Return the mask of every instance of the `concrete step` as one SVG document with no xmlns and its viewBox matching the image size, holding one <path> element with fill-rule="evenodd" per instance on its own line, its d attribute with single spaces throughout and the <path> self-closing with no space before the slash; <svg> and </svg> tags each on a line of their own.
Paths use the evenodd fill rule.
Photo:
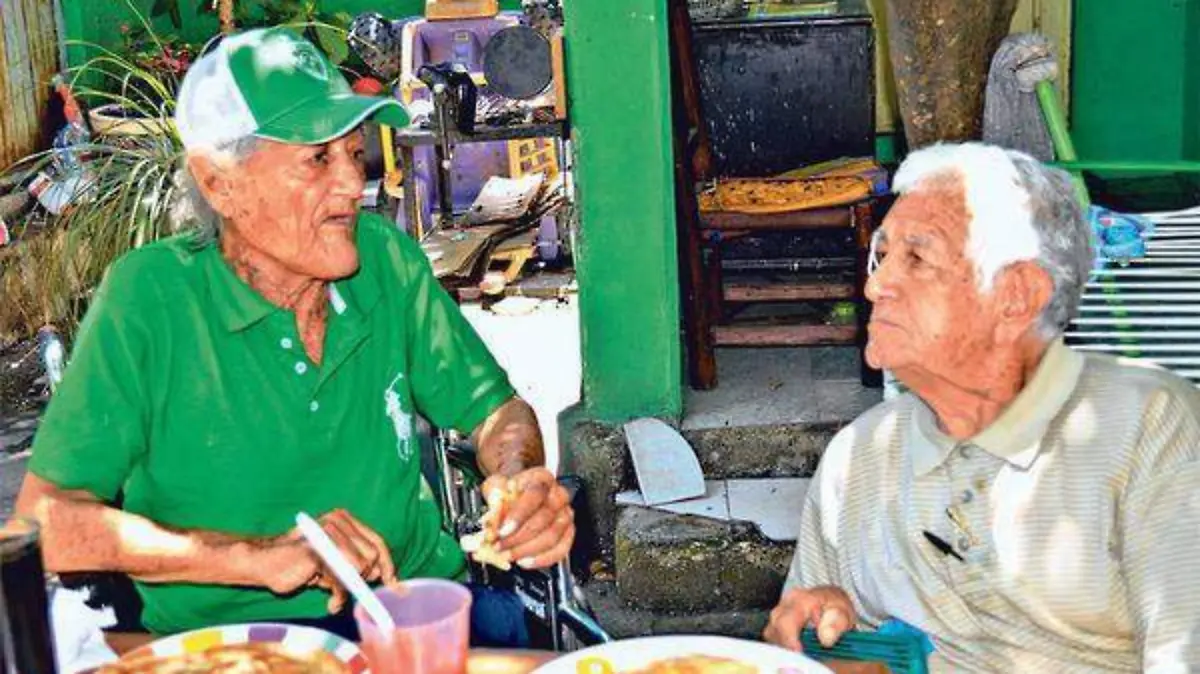
<svg viewBox="0 0 1200 674">
<path fill-rule="evenodd" d="M 614 582 L 593 581 L 584 587 L 584 591 L 600 623 L 614 638 L 623 639 L 645 636 L 679 634 L 717 635 L 754 640 L 759 640 L 768 620 L 768 610 L 720 610 L 708 612 L 695 612 L 677 613 L 643 610 L 632 608 L 621 600 Z"/>
<path fill-rule="evenodd" d="M 764 425 L 746 425 L 683 429 L 681 433 L 697 454 L 705 477 L 709 479 L 725 479 L 775 477 L 810 477 L 815 470 L 824 449 L 832 438 L 850 419 Z"/>
<path fill-rule="evenodd" d="M 705 477 L 711 480 L 774 477 L 811 477 L 825 446 L 833 436 L 849 419 L 837 421 L 807 422 L 776 425 L 719 427 L 685 430 L 681 433 L 696 451 Z M 619 506 L 614 502 L 617 493 L 638 488 L 622 427 L 585 421 L 564 426 L 563 471 L 583 478 L 588 488 L 586 534 L 596 541 L 597 556 L 608 561 L 612 559 Z"/>
<path fill-rule="evenodd" d="M 794 549 L 794 543 L 773 541 L 763 536 L 754 524 L 741 521 L 721 521 L 698 516 L 667 513 L 643 507 L 627 506 L 622 509 L 616 526 L 614 564 L 618 596 L 625 605 L 633 609 L 680 614 L 703 612 L 761 610 L 770 608 L 778 599 Z"/>
</svg>

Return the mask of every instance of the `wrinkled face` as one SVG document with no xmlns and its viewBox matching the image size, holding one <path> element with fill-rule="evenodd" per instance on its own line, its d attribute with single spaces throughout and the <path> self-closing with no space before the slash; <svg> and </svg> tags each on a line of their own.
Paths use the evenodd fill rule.
<svg viewBox="0 0 1200 674">
<path fill-rule="evenodd" d="M 214 183 L 223 187 L 218 195 L 206 194 L 213 206 L 225 217 L 227 234 L 234 234 L 246 246 L 272 259 L 294 275 L 329 281 L 347 277 L 358 269 L 358 254 L 354 233 L 354 223 L 365 180 L 363 163 L 364 143 L 361 132 L 356 131 L 323 145 L 295 145 L 260 139 L 257 149 L 237 166 L 226 168 L 226 177 Z"/>
<path fill-rule="evenodd" d="M 897 199 L 877 234 L 876 253 L 878 264 L 866 285 L 866 296 L 874 304 L 868 329 L 867 361 L 874 367 L 898 371 L 919 369 L 959 380 L 955 373 L 980 362 L 992 347 L 999 318 L 994 293 L 980 294 L 976 268 L 965 252 L 970 216 L 959 178 L 931 178 Z"/>
</svg>

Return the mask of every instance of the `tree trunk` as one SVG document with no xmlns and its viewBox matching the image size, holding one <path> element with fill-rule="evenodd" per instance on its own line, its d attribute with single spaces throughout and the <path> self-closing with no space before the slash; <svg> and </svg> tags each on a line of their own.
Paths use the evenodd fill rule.
<svg viewBox="0 0 1200 674">
<path fill-rule="evenodd" d="M 226 35 L 233 33 L 235 29 L 234 18 L 234 0 L 218 0 L 218 13 L 220 25 L 220 31 Z"/>
<path fill-rule="evenodd" d="M 1008 32 L 1018 0 L 888 0 L 889 43 L 900 109 L 909 148 L 915 149 L 940 141 L 978 140 L 981 136 L 984 95 L 989 65 L 995 51 Z"/>
</svg>

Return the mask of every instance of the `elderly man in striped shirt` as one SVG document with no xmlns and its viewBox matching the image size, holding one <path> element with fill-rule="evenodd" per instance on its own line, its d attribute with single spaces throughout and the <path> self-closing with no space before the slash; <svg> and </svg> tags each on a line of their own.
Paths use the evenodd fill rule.
<svg viewBox="0 0 1200 674">
<path fill-rule="evenodd" d="M 1200 395 L 1189 383 L 1159 368 L 1069 350 L 1060 336 L 1078 307 L 1092 261 L 1089 232 L 1068 176 L 1019 153 L 979 144 L 938 145 L 912 154 L 894 177 L 899 197 L 879 232 L 867 295 L 874 304 L 866 357 L 875 366 L 891 370 L 910 392 L 873 408 L 838 434 L 828 448 L 803 505 L 798 546 L 782 597 L 765 632 L 766 640 L 798 650 L 800 629 L 814 626 L 827 644 L 852 627 L 877 628 L 892 621 L 918 628 L 931 638 L 933 672 L 1200 671 Z"/>
</svg>

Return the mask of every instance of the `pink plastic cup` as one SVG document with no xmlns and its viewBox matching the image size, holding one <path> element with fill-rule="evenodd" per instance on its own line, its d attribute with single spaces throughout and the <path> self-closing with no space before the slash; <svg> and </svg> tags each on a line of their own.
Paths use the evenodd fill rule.
<svg viewBox="0 0 1200 674">
<path fill-rule="evenodd" d="M 389 634 L 382 631 L 371 619 L 361 605 L 355 607 L 354 615 L 360 631 L 362 646 L 373 674 L 465 674 L 469 643 L 471 594 L 464 586 L 450 581 L 433 579 L 419 579 L 405 582 L 400 591 L 382 588 L 375 593 L 396 623 L 396 628 Z"/>
</svg>

